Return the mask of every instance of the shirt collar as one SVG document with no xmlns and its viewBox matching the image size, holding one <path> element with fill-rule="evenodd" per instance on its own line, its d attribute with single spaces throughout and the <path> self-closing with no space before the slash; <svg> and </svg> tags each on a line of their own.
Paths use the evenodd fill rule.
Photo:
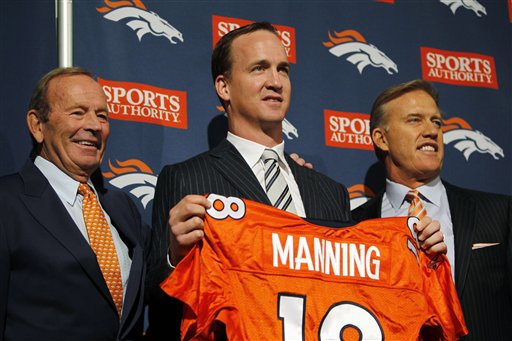
<svg viewBox="0 0 512 341">
<path fill-rule="evenodd" d="M 259 162 L 264 150 L 268 148 L 258 143 L 245 139 L 234 134 L 228 131 L 227 140 L 235 146 L 235 147 L 240 153 L 248 165 L 252 168 Z M 281 143 L 269 149 L 276 151 L 279 157 L 280 164 L 285 167 L 286 171 L 289 172 L 289 168 L 286 162 L 284 152 L 284 140 Z"/>
<path fill-rule="evenodd" d="M 34 162 L 34 164 L 43 174 L 47 179 L 52 187 L 55 191 L 59 197 L 67 202 L 71 205 L 74 205 L 77 195 L 80 182 L 73 179 L 56 166 L 55 164 L 47 160 L 40 156 L 37 156 Z M 89 178 L 88 183 L 93 189 L 95 191 L 91 181 Z"/>
<path fill-rule="evenodd" d="M 442 184 L 440 177 L 436 177 L 434 180 L 424 185 L 415 189 L 421 194 L 421 196 L 425 199 L 434 205 L 441 206 Z M 386 194 L 392 206 L 396 210 L 398 210 L 402 204 L 406 195 L 410 189 L 410 188 L 406 186 L 392 181 L 386 178 Z"/>
</svg>

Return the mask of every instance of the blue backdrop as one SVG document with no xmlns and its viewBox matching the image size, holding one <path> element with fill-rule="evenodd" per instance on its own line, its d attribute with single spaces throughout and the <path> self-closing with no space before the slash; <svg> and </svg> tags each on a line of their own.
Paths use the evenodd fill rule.
<svg viewBox="0 0 512 341">
<path fill-rule="evenodd" d="M 96 74 L 108 95 L 111 114 L 111 136 L 102 169 L 107 184 L 130 192 L 149 222 L 156 175 L 164 165 L 181 161 L 209 148 L 225 135 L 226 123 L 215 93 L 210 73 L 210 57 L 213 45 L 219 37 L 235 27 L 253 21 L 268 21 L 277 26 L 292 63 L 292 103 L 284 129 L 285 149 L 297 152 L 322 172 L 351 188 L 354 206 L 383 186 L 382 170 L 369 144 L 367 127 L 369 110 L 376 95 L 387 86 L 417 78 L 431 79 L 440 91 L 442 108 L 445 115 L 445 156 L 443 178 L 457 185 L 487 191 L 512 194 L 512 98 L 512 48 L 510 2 L 506 0 L 342 1 L 104 1 L 74 1 L 74 64 L 86 67 Z M 51 67 L 55 46 L 53 14 L 46 1 L 2 3 L 2 106 L 0 134 L 1 174 L 12 172 L 19 168 L 28 154 L 30 142 L 24 123 L 27 102 L 36 80 Z"/>
</svg>

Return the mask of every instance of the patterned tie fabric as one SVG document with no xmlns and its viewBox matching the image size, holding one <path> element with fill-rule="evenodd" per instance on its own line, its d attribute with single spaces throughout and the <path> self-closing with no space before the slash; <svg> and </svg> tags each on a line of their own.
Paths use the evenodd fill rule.
<svg viewBox="0 0 512 341">
<path fill-rule="evenodd" d="M 419 193 L 417 190 L 411 189 L 406 195 L 406 200 L 410 202 L 410 206 L 408 212 L 409 216 L 415 216 L 421 220 L 424 216 L 425 217 L 427 213 L 425 208 L 422 203 L 419 197 Z"/>
<path fill-rule="evenodd" d="M 85 224 L 87 229 L 91 247 L 95 253 L 102 273 L 117 309 L 119 316 L 121 316 L 123 300 L 123 292 L 120 268 L 118 259 L 110 228 L 95 194 L 87 184 L 79 184 L 79 191 L 83 196 L 82 207 Z"/>
<path fill-rule="evenodd" d="M 276 152 L 270 149 L 265 149 L 262 155 L 262 159 L 264 163 L 265 177 L 265 182 L 267 195 L 274 207 L 290 212 L 296 213 L 295 206 L 288 186 L 278 164 L 278 156 Z"/>
</svg>

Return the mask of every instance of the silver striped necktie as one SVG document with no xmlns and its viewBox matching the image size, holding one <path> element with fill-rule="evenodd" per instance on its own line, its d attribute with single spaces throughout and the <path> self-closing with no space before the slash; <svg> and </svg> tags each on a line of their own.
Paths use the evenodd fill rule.
<svg viewBox="0 0 512 341">
<path fill-rule="evenodd" d="M 273 150 L 269 149 L 265 149 L 262 155 L 262 159 L 264 163 L 265 177 L 265 188 L 267 195 L 274 207 L 290 212 L 296 213 L 296 211 L 288 185 L 280 169 L 278 162 L 278 154 Z"/>
</svg>

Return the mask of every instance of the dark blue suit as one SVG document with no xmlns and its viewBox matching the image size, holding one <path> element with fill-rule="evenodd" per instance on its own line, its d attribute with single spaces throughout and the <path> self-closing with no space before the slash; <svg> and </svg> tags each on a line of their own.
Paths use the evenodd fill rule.
<svg viewBox="0 0 512 341">
<path fill-rule="evenodd" d="M 140 338 L 143 326 L 143 300 L 145 273 L 145 240 L 148 233 L 146 226 L 142 223 L 139 212 L 128 196 L 122 191 L 97 189 L 100 202 L 129 250 L 129 255 L 132 261 L 121 321 L 100 270 L 94 253 L 45 177 L 30 160 L 19 173 L 0 178 L 0 340 L 130 340 Z"/>
</svg>

